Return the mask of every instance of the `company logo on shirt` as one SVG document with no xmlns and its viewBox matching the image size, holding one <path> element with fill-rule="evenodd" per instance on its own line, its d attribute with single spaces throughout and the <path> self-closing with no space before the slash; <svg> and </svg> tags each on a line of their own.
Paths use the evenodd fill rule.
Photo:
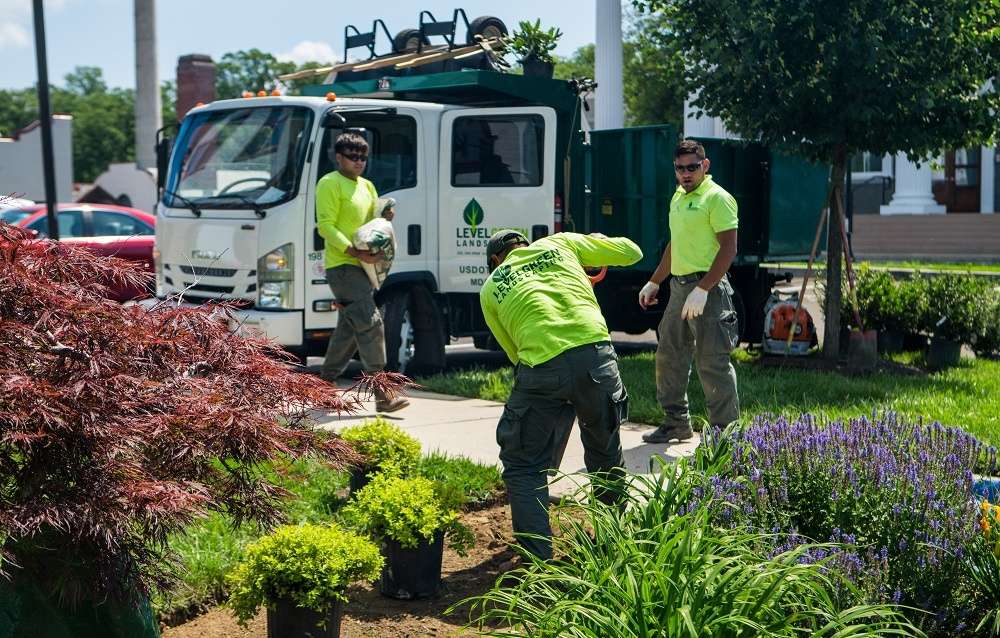
<svg viewBox="0 0 1000 638">
<path fill-rule="evenodd" d="M 510 265 L 501 265 L 490 275 L 495 287 L 493 294 L 498 304 L 502 304 L 507 295 L 521 282 L 549 269 L 564 260 L 564 256 L 557 250 L 548 250 L 536 256 L 529 262 L 515 269 Z"/>
</svg>

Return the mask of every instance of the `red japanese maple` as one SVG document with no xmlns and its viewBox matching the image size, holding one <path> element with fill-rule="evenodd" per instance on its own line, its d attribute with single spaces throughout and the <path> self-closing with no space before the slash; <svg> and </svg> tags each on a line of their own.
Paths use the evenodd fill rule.
<svg viewBox="0 0 1000 638">
<path fill-rule="evenodd" d="M 313 376 L 298 373 L 276 345 L 266 340 L 236 336 L 228 331 L 231 309 L 223 304 L 191 309 L 167 300 L 154 307 L 123 306 L 104 298 L 103 281 L 141 281 L 145 275 L 123 260 L 103 258 L 58 242 L 35 241 L 13 228 L 0 223 L 0 541 L 4 542 L 5 573 L 16 577 L 21 569 L 50 574 L 54 565 L 88 577 L 86 583 L 72 578 L 62 583 L 64 594 L 140 593 L 171 583 L 171 563 L 164 543 L 168 535 L 207 511 L 225 511 L 237 522 L 251 520 L 267 525 L 278 520 L 281 491 L 261 476 L 264 463 L 314 454 L 341 468 L 355 459 L 353 450 L 334 434 L 312 428 L 310 411 L 352 411 L 358 406 L 358 394 L 343 392 Z M 388 374 L 375 382 L 391 386 L 401 379 Z"/>
</svg>

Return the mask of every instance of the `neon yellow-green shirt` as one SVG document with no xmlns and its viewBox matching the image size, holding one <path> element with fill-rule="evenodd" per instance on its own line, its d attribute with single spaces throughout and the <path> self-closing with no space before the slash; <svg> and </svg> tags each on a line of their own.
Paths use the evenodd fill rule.
<svg viewBox="0 0 1000 638">
<path fill-rule="evenodd" d="M 686 193 L 680 185 L 670 201 L 669 215 L 671 274 L 679 276 L 709 271 L 720 248 L 716 233 L 738 228 L 738 213 L 736 200 L 712 179 L 710 175 L 706 175 L 701 184 L 691 193 Z"/>
<path fill-rule="evenodd" d="M 487 279 L 480 292 L 480 301 L 485 319 L 493 334 L 512 362 L 536 366 L 573 347 L 609 339 L 609 333 L 584 266 L 624 266 L 633 264 L 643 257 L 638 246 L 627 238 L 609 238 L 571 233 L 559 233 L 537 240 L 529 246 L 514 249 L 503 263 Z"/>
<path fill-rule="evenodd" d="M 373 219 L 378 195 L 372 182 L 360 176 L 356 181 L 343 176 L 339 171 L 329 173 L 319 180 L 316 191 L 316 207 L 318 233 L 325 239 L 324 265 L 326 269 L 345 264 L 360 265 L 360 261 L 344 252 L 353 244 L 354 233 L 365 223 Z"/>
</svg>

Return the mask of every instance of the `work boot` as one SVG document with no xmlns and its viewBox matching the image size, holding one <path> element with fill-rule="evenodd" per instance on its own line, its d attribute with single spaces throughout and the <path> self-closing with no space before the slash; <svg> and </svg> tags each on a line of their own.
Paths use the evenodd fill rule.
<svg viewBox="0 0 1000 638">
<path fill-rule="evenodd" d="M 681 442 L 692 438 L 693 434 L 693 430 L 689 424 L 681 425 L 672 425 L 662 424 L 654 431 L 647 433 L 642 436 L 643 441 L 647 443 L 668 443 L 674 440 Z"/>
<path fill-rule="evenodd" d="M 383 413 L 389 413 L 397 411 L 406 407 L 409 405 L 409 401 L 405 398 L 401 396 L 390 396 L 383 392 L 377 390 L 374 392 L 376 400 L 375 404 L 376 412 Z"/>
</svg>

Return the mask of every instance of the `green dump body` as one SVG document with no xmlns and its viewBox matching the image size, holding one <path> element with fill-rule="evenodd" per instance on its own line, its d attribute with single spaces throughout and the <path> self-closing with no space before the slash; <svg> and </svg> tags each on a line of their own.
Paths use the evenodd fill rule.
<svg viewBox="0 0 1000 638">
<path fill-rule="evenodd" d="M 590 135 L 590 144 L 579 147 L 574 164 L 583 165 L 582 175 L 574 176 L 568 227 L 583 232 L 599 232 L 611 236 L 626 236 L 639 243 L 645 257 L 632 269 L 648 271 L 655 269 L 669 236 L 668 223 L 669 202 L 677 187 L 673 167 L 673 150 L 679 138 L 676 128 L 670 125 L 594 131 Z M 736 198 L 739 208 L 738 254 L 735 266 L 751 265 L 769 261 L 803 259 L 809 255 L 828 188 L 828 167 L 771 151 L 759 144 L 711 138 L 698 138 L 705 146 L 713 179 Z"/>
</svg>

